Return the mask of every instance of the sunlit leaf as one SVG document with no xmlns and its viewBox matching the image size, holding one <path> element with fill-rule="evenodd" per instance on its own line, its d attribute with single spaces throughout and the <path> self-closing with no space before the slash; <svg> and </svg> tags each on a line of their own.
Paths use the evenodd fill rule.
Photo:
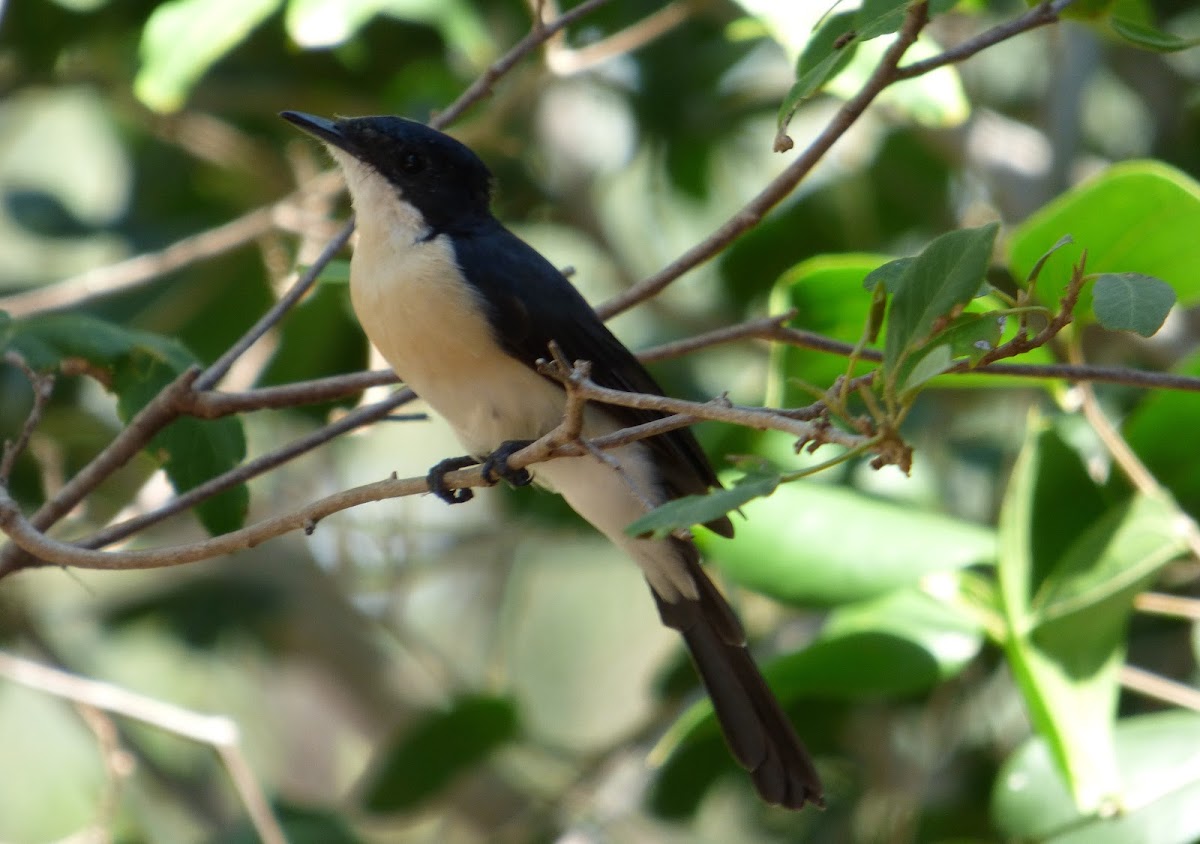
<svg viewBox="0 0 1200 844">
<path fill-rule="evenodd" d="M 901 587 L 914 585 L 927 574 L 990 561 L 995 555 L 994 534 L 984 527 L 938 514 L 887 502 L 850 490 L 802 481 L 781 485 L 771 496 L 752 501 L 745 506 L 746 521 L 735 518 L 736 540 L 728 541 L 706 533 L 699 536 L 706 556 L 734 581 L 787 603 L 802 605 L 836 605 L 878 597 Z"/>
<path fill-rule="evenodd" d="M 1042 255 L 1065 234 L 1070 233 L 1074 241 L 1047 258 L 1037 285 L 1037 300 L 1055 309 L 1071 277 L 1072 266 L 1080 261 L 1083 250 L 1087 251 L 1087 273 L 1140 273 L 1162 279 L 1175 290 L 1182 305 L 1190 306 L 1200 301 L 1200 239 L 1194 235 L 1200 228 L 1200 185 L 1186 174 L 1160 162 L 1136 161 L 1117 164 L 1042 208 L 1013 230 L 1008 241 L 1010 268 L 1015 279 L 1027 278 Z M 1085 286 L 1075 317 L 1090 317 L 1091 290 Z"/>
<path fill-rule="evenodd" d="M 140 47 L 141 66 L 134 81 L 134 92 L 145 105 L 159 112 L 171 112 L 181 107 L 195 84 L 209 68 L 240 43 L 268 17 L 280 8 L 282 0 L 169 0 L 154 8 L 144 27 Z"/>
<path fill-rule="evenodd" d="M 1118 720 L 1114 732 L 1115 756 L 1121 773 L 1122 797 L 1118 813 L 1105 817 L 1078 810 L 1045 739 L 1033 737 L 1008 758 L 998 774 L 992 796 L 991 817 L 1005 840 L 1036 841 L 1051 844 L 1188 844 L 1200 838 L 1200 814 L 1195 809 L 1200 803 L 1200 714 L 1186 711 L 1168 711 Z"/>
<path fill-rule="evenodd" d="M 1049 429 L 1035 422 L 1012 474 L 1001 514 L 999 579 L 1001 603 L 1007 628 L 1005 647 L 1009 663 L 1038 732 L 1044 737 L 1067 781 L 1075 801 L 1082 811 L 1091 811 L 1120 793 L 1120 779 L 1112 742 L 1111 726 L 1116 704 L 1117 674 L 1124 657 L 1125 634 L 1134 596 L 1163 565 L 1185 550 L 1176 510 L 1168 500 L 1139 496 L 1106 508 L 1080 462 Z"/>
</svg>

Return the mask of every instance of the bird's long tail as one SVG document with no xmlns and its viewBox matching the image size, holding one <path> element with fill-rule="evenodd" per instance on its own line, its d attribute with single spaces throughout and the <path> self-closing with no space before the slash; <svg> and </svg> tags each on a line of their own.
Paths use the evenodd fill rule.
<svg viewBox="0 0 1200 844">
<path fill-rule="evenodd" d="M 672 542 L 686 561 L 699 592 L 699 600 L 668 601 L 654 593 L 662 621 L 682 634 L 694 663 L 710 697 L 721 729 L 735 759 L 749 772 L 758 793 L 765 802 L 798 810 L 808 803 L 824 807 L 823 789 L 811 758 L 746 649 L 743 630 L 731 608 L 699 565 L 698 554 L 692 543 L 673 538 Z"/>
</svg>

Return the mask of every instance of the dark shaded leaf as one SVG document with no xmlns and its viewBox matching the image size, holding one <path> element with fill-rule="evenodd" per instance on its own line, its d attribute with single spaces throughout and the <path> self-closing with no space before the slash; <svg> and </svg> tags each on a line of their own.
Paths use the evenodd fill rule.
<svg viewBox="0 0 1200 844">
<path fill-rule="evenodd" d="M 461 774 L 484 761 L 494 750 L 514 739 L 519 731 L 516 705 L 511 699 L 482 695 L 468 695 L 456 699 L 447 710 L 431 713 L 400 735 L 383 750 L 362 785 L 361 802 L 366 809 L 376 814 L 411 810 L 436 797 Z"/>
</svg>

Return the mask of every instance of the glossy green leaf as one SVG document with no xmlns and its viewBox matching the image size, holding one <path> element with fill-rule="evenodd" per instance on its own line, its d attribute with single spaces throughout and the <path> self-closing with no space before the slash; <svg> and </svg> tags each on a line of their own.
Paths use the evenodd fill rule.
<svg viewBox="0 0 1200 844">
<path fill-rule="evenodd" d="M 1045 740 L 1037 736 L 1029 740 L 1006 760 L 996 780 L 992 795 L 991 812 L 995 825 L 1006 840 L 1034 841 L 1056 844 L 1187 844 L 1200 838 L 1200 748 L 1200 714 L 1184 711 L 1168 711 L 1122 719 L 1116 725 L 1114 733 L 1116 759 L 1121 773 L 1122 797 L 1118 813 L 1106 818 L 1078 810 Z"/>
<path fill-rule="evenodd" d="M 1005 647 L 1009 663 L 1037 729 L 1049 745 L 1081 810 L 1092 811 L 1118 793 L 1120 784 L 1110 727 L 1116 704 L 1118 672 L 1124 658 L 1124 637 L 1134 597 L 1161 567 L 1185 550 L 1175 508 L 1168 500 L 1138 496 L 1105 508 L 1082 466 L 1051 430 L 1035 423 L 1015 467 L 1001 513 L 999 578 L 1001 602 L 1006 625 Z"/>
<path fill-rule="evenodd" d="M 1052 202 L 1014 229 L 1008 242 L 1010 268 L 1015 278 L 1027 278 L 1040 257 L 1066 233 L 1075 241 L 1047 258 L 1037 286 L 1037 300 L 1055 309 L 1071 277 L 1071 268 L 1087 250 L 1087 273 L 1136 272 L 1162 279 L 1174 289 L 1184 307 L 1200 302 L 1200 241 L 1194 234 L 1200 230 L 1200 184 L 1182 172 L 1159 162 L 1136 161 L 1117 164 Z M 1086 286 L 1076 311 L 1077 318 L 1088 318 L 1091 292 Z"/>
<path fill-rule="evenodd" d="M 516 707 L 511 699 L 482 695 L 469 695 L 457 698 L 447 710 L 431 713 L 397 737 L 383 749 L 361 787 L 363 807 L 374 813 L 388 813 L 414 809 L 437 796 L 458 777 L 484 761 L 499 747 L 513 740 L 519 731 Z"/>
<path fill-rule="evenodd" d="M 280 8 L 283 0 L 170 0 L 155 7 L 144 27 L 140 47 L 141 66 L 134 81 L 134 92 L 140 101 L 155 111 L 173 112 L 182 106 L 192 88 L 208 69 L 240 43 L 267 18 Z"/>
<path fill-rule="evenodd" d="M 727 541 L 706 533 L 699 535 L 706 555 L 732 579 L 749 588 L 795 605 L 835 605 L 870 599 L 913 584 L 931 572 L 945 571 L 994 559 L 994 534 L 982 526 L 876 499 L 848 489 L 802 481 L 781 485 L 771 497 L 755 500 L 744 506 L 745 522 L 735 518 L 736 540 Z"/>
<path fill-rule="evenodd" d="M 625 529 L 629 536 L 663 538 L 675 530 L 705 524 L 738 509 L 752 500 L 771 495 L 779 485 L 780 477 L 777 473 L 757 472 L 747 475 L 722 489 L 716 490 L 705 495 L 690 495 L 672 500 L 635 521 Z"/>
<path fill-rule="evenodd" d="M 1156 333 L 1163 323 L 1176 300 L 1175 293 L 1171 286 L 1156 278 L 1138 273 L 1106 273 L 1094 281 L 1093 308 L 1100 324 L 1111 330 L 1128 330 L 1149 337 Z"/>
<path fill-rule="evenodd" d="M 993 223 L 980 228 L 954 231 L 937 238 L 916 257 L 896 284 L 887 319 L 887 333 L 884 349 L 884 369 L 894 373 L 906 354 L 929 335 L 937 320 L 947 315 L 957 306 L 964 306 L 973 299 L 983 283 L 990 260 L 998 225 Z"/>
</svg>

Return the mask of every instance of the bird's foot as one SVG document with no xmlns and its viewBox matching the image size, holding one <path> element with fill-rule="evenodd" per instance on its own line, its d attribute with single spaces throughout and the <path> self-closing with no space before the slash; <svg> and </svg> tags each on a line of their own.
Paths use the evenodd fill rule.
<svg viewBox="0 0 1200 844">
<path fill-rule="evenodd" d="M 495 483 L 502 479 L 512 485 L 517 487 L 529 485 L 532 481 L 532 476 L 526 468 L 513 469 L 508 466 L 508 460 L 513 455 L 531 444 L 534 440 L 511 440 L 503 443 L 490 454 L 483 463 L 483 477 L 490 482 Z"/>
<path fill-rule="evenodd" d="M 478 464 L 478 460 L 469 456 L 464 456 L 444 459 L 431 468 L 426 477 L 431 492 L 448 504 L 460 504 L 471 500 L 475 496 L 471 488 L 451 489 L 446 485 L 445 477 L 447 473 Z"/>
</svg>

